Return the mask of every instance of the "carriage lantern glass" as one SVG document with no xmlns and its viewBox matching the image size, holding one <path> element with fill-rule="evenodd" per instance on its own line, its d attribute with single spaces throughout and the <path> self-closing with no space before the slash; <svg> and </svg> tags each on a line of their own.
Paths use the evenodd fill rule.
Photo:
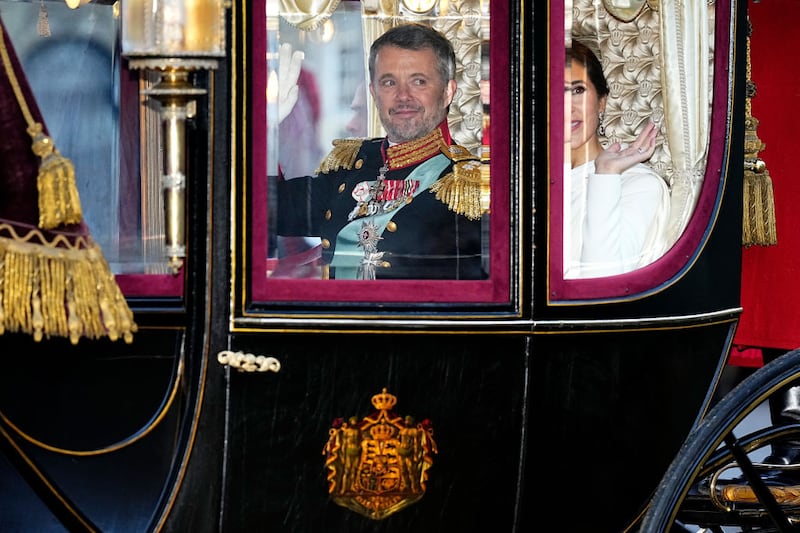
<svg viewBox="0 0 800 533">
<path fill-rule="evenodd" d="M 216 69 L 219 60 L 225 56 L 225 0 L 127 0 L 121 3 L 122 53 L 128 60 L 128 68 L 154 72 L 161 76 L 158 82 L 141 92 L 161 103 L 160 111 L 163 127 L 163 159 L 162 184 L 165 220 L 165 253 L 173 273 L 178 274 L 186 257 L 185 226 L 186 155 L 185 122 L 193 112 L 196 98 L 205 94 L 205 89 L 194 85 L 191 76 L 194 71 Z"/>
</svg>

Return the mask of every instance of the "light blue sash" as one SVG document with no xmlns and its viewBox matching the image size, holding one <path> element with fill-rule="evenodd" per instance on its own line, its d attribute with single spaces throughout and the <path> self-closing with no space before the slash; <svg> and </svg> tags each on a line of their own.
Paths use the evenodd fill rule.
<svg viewBox="0 0 800 533">
<path fill-rule="evenodd" d="M 336 245 L 333 258 L 330 264 L 335 268 L 335 279 L 359 279 L 357 273 L 365 258 L 364 251 L 359 245 L 359 235 L 363 222 L 370 222 L 375 225 L 379 236 L 383 233 L 388 223 L 406 204 L 402 204 L 401 206 L 393 210 L 375 216 L 358 218 L 345 225 L 337 234 Z M 420 165 L 407 176 L 404 180 L 418 180 L 420 185 L 413 194 L 414 197 L 426 190 L 438 179 L 441 173 L 450 163 L 450 159 L 443 154 L 438 154 Z"/>
</svg>

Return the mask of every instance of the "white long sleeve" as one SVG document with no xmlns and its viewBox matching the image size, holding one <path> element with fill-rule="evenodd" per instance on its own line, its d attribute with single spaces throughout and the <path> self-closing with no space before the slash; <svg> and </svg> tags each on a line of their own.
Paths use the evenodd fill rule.
<svg viewBox="0 0 800 533">
<path fill-rule="evenodd" d="M 607 276 L 624 273 L 651 263 L 666 251 L 665 231 L 669 212 L 669 191 L 665 181 L 646 165 L 639 164 L 621 174 L 595 174 L 594 160 L 572 170 L 570 179 L 565 190 L 565 278 L 582 278 Z"/>
</svg>

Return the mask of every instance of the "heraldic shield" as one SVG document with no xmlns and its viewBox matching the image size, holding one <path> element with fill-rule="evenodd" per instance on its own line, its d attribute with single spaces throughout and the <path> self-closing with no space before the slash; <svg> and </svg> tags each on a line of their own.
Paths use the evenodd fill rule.
<svg viewBox="0 0 800 533">
<path fill-rule="evenodd" d="M 370 400 L 377 411 L 359 421 L 355 416 L 346 421 L 338 417 L 329 431 L 329 439 L 324 448 L 329 493 L 335 503 L 375 520 L 382 519 L 418 501 L 425 494 L 429 468 L 433 465 L 432 455 L 438 453 L 433 437 L 432 425 L 427 419 L 417 424 L 411 416 L 401 417 L 392 412 L 398 398 L 384 390 Z"/>
</svg>

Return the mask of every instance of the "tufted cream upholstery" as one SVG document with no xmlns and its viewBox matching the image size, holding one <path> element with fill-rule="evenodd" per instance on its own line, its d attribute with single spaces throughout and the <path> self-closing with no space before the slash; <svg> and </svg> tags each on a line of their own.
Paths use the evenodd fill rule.
<svg viewBox="0 0 800 533">
<path fill-rule="evenodd" d="M 652 119 L 661 129 L 655 154 L 648 163 L 668 181 L 671 170 L 669 150 L 664 137 L 664 109 L 661 87 L 659 56 L 659 13 L 646 6 L 638 17 L 630 22 L 622 22 L 611 16 L 600 2 L 592 0 L 573 0 L 573 15 L 572 38 L 584 41 L 594 41 L 592 48 L 600 51 L 601 59 L 611 92 L 607 103 L 605 122 L 608 142 L 627 142 L 632 141 L 648 119 Z"/>
</svg>

